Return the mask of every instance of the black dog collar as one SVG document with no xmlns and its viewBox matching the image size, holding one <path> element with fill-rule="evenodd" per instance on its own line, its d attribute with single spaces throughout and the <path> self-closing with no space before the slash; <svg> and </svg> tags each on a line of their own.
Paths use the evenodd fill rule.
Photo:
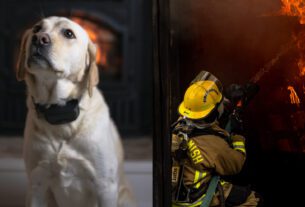
<svg viewBox="0 0 305 207">
<path fill-rule="evenodd" d="M 67 102 L 66 101 L 66 105 L 62 106 L 55 104 L 51 104 L 48 108 L 47 105 L 35 104 L 35 106 L 37 113 L 39 113 L 43 115 L 47 122 L 48 122 L 53 125 L 57 125 L 69 123 L 77 119 L 79 115 L 80 112 L 79 107 L 79 102 L 76 98 Z"/>
</svg>

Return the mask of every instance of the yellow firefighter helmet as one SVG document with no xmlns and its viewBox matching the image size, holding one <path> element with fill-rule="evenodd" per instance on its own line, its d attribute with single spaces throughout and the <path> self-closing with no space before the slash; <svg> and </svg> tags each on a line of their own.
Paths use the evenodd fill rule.
<svg viewBox="0 0 305 207">
<path fill-rule="evenodd" d="M 222 92 L 222 87 L 219 81 L 213 75 L 213 78 L 204 80 L 205 79 L 197 80 L 195 79 L 186 91 L 185 93 L 183 102 L 179 106 L 178 110 L 181 115 L 190 119 L 201 119 L 207 117 L 213 110 L 222 100 L 223 97 Z"/>
</svg>

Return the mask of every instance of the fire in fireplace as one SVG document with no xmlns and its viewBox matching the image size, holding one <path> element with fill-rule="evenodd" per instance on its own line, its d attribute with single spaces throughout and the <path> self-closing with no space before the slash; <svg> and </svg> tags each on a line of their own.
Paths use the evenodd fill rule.
<svg viewBox="0 0 305 207">
<path fill-rule="evenodd" d="M 121 40 L 119 34 L 112 30 L 106 27 L 102 26 L 102 24 L 96 23 L 85 18 L 86 17 L 73 16 L 72 15 L 71 19 L 81 25 L 87 32 L 92 41 L 96 44 L 97 48 L 97 55 L 96 60 L 100 69 L 103 74 L 102 76 L 105 75 L 116 77 L 120 77 L 121 73 L 123 61 L 121 51 Z"/>
</svg>

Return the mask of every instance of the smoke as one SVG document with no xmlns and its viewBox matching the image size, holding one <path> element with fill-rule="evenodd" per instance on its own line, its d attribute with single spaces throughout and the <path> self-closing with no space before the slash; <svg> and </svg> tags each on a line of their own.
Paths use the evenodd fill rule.
<svg viewBox="0 0 305 207">
<path fill-rule="evenodd" d="M 171 8 L 172 32 L 177 45 L 182 76 L 186 84 L 195 74 L 204 69 L 213 72 L 226 84 L 234 82 L 243 83 L 248 80 L 261 68 L 276 56 L 278 52 L 282 50 L 282 46 L 291 41 L 292 36 L 294 29 L 298 23 L 296 17 L 266 16 L 265 14 L 280 10 L 282 5 L 280 0 L 226 0 L 219 1 L 211 0 L 194 0 L 190 1 L 180 0 L 171 0 Z M 192 72 L 185 73 L 187 70 Z"/>
</svg>

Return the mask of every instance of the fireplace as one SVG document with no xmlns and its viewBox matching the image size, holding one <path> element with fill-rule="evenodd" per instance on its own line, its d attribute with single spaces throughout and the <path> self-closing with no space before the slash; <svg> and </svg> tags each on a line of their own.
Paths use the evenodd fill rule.
<svg viewBox="0 0 305 207">
<path fill-rule="evenodd" d="M 97 45 L 97 61 L 100 74 L 100 83 L 98 87 L 101 89 L 110 108 L 112 117 L 117 124 L 119 129 L 124 135 L 143 134 L 150 132 L 152 119 L 151 105 L 152 99 L 151 95 L 152 87 L 151 69 L 150 16 L 151 10 L 149 1 L 133 0 L 124 0 L 74 1 L 67 0 L 63 1 L 1 1 L 0 6 L 0 127 L 0 132 L 7 133 L 15 132 L 21 133 L 23 129 L 26 115 L 25 98 L 25 84 L 15 81 L 14 68 L 15 70 L 16 57 L 21 37 L 24 31 L 44 16 L 65 16 L 80 24 L 88 33 L 93 42 Z"/>
</svg>

